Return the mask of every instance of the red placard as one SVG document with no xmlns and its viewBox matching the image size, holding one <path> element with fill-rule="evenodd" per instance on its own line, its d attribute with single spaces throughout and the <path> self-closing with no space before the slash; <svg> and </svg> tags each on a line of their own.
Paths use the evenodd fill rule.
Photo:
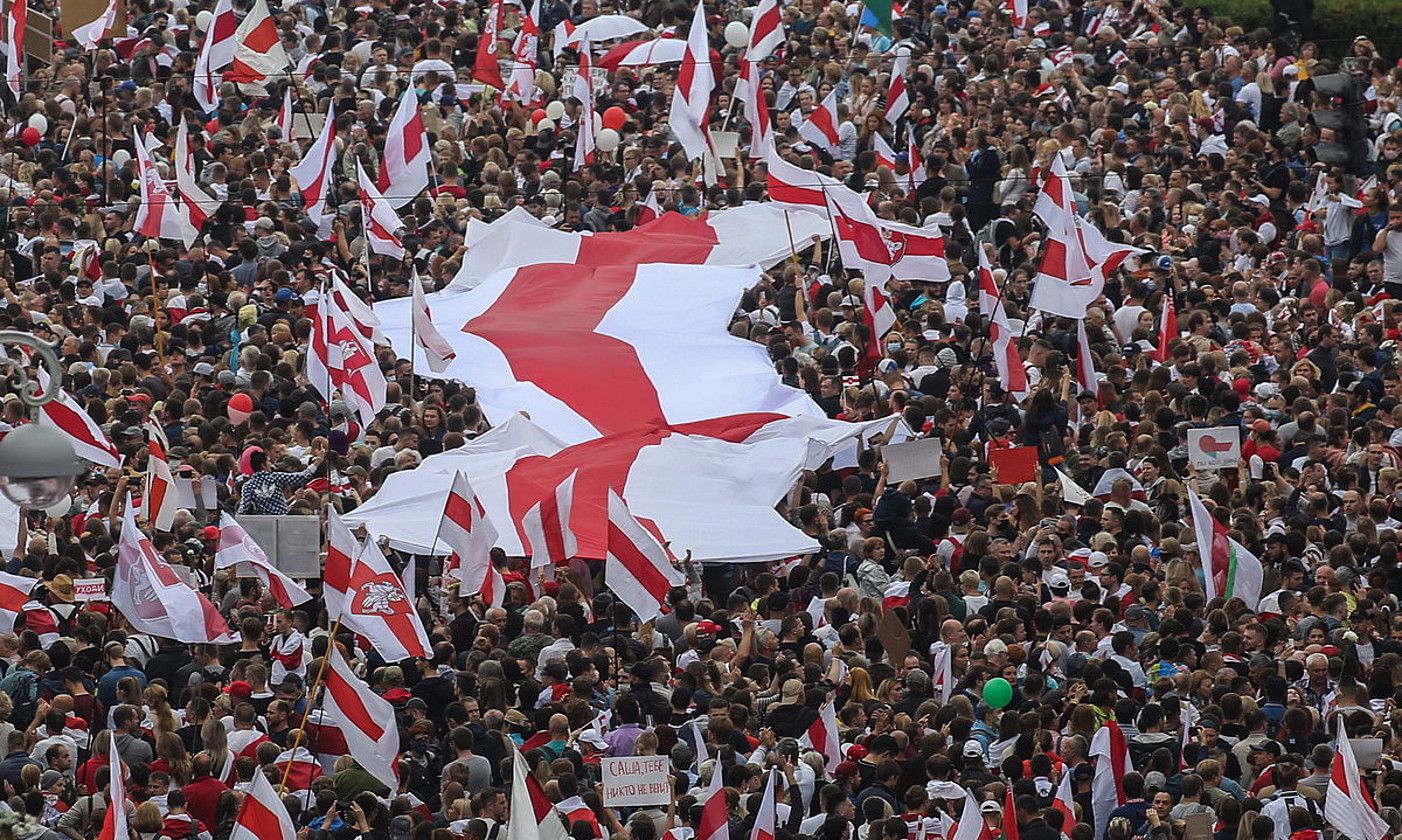
<svg viewBox="0 0 1402 840">
<path fill-rule="evenodd" d="M 1009 484 L 1036 481 L 1038 468 L 1038 447 L 1027 446 L 1007 449 L 996 449 L 989 454 L 989 462 L 999 484 Z"/>
</svg>

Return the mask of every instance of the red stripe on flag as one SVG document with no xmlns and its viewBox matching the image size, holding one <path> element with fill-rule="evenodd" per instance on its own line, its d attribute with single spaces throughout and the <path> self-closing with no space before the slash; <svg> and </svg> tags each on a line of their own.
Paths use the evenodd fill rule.
<svg viewBox="0 0 1402 840">
<path fill-rule="evenodd" d="M 238 825 L 260 838 L 267 840 L 274 840 L 283 836 L 282 825 L 277 815 L 255 796 L 250 794 L 244 797 L 244 802 L 236 821 Z"/>
<path fill-rule="evenodd" d="M 385 729 L 365 706 L 356 687 L 347 682 L 334 668 L 327 668 L 326 679 L 326 686 L 339 710 L 347 718 L 347 722 L 354 726 L 372 740 L 378 741 L 385 735 Z M 338 655 L 333 652 L 328 655 Z"/>
<path fill-rule="evenodd" d="M 625 569 L 643 586 L 646 591 L 661 600 L 672 585 L 670 581 L 616 524 L 610 521 L 608 536 L 608 552 L 618 559 Z"/>
<path fill-rule="evenodd" d="M 472 530 L 474 519 L 473 509 L 469 501 L 458 494 L 450 491 L 445 507 L 444 516 L 467 532 Z"/>
</svg>

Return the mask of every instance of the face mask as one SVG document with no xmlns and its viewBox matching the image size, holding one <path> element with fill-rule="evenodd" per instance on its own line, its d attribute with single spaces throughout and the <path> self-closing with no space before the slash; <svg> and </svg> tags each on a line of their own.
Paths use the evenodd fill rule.
<svg viewBox="0 0 1402 840">
<path fill-rule="evenodd" d="M 900 349 L 902 345 L 898 342 L 890 342 L 886 345 L 889 352 L 894 352 Z"/>
</svg>

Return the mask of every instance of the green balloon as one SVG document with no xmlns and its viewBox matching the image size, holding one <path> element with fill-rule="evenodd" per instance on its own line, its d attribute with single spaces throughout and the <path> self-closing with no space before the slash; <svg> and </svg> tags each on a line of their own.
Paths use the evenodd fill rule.
<svg viewBox="0 0 1402 840">
<path fill-rule="evenodd" d="M 1000 709 L 1008 705 L 1012 701 L 1013 689 L 1009 682 L 1005 678 L 998 677 L 988 680 L 985 684 L 983 691 L 983 699 L 985 704 L 994 709 Z"/>
</svg>

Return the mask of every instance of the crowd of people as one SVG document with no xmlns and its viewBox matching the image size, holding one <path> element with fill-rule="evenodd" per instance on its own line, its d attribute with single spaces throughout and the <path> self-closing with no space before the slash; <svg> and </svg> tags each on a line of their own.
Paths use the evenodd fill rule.
<svg viewBox="0 0 1402 840">
<path fill-rule="evenodd" d="M 518 752 L 574 839 L 693 840 L 716 773 L 736 840 L 972 838 L 964 791 L 978 804 L 980 836 L 1035 840 L 1375 840 L 1402 836 L 1402 448 L 1402 71 L 1363 34 L 1349 44 L 1310 41 L 1309 3 L 1276 2 L 1275 30 L 1252 30 L 1175 0 L 911 0 L 885 25 L 860 4 L 781 3 L 784 34 L 757 83 L 779 157 L 860 191 L 879 218 L 942 231 L 951 277 L 944 283 L 890 283 L 896 327 L 873 336 L 863 315 L 862 278 L 830 247 L 805 242 L 742 300 L 730 333 L 765 345 L 780 376 L 836 420 L 897 418 L 944 450 L 938 477 L 892 482 L 876 445 L 851 468 L 809 471 L 780 510 L 822 549 L 788 561 L 691 576 L 645 624 L 603 587 L 599 563 L 577 563 L 546 576 L 497 550 L 503 606 L 445 584 L 433 557 L 412 565 L 432 656 L 392 663 L 327 624 L 321 580 L 305 581 L 311 600 L 285 611 L 257 580 L 214 567 L 220 511 L 273 516 L 355 510 L 392 475 L 490 429 L 470 383 L 428 378 L 382 348 L 388 407 L 368 424 L 309 381 L 307 297 L 336 265 L 366 302 L 407 295 L 410 270 L 441 289 L 459 272 L 468 225 L 519 208 L 562 231 L 628 231 L 649 204 L 693 217 L 767 199 L 765 163 L 735 89 L 743 65 L 726 27 L 752 19 L 741 3 L 705 7 L 717 90 L 710 125 L 739 132 L 739 153 L 706 176 L 668 128 L 677 64 L 608 67 L 593 110 L 622 109 L 617 148 L 575 165 L 581 104 L 567 96 L 578 48 L 552 49 L 554 38 L 603 14 L 629 15 L 658 37 L 686 38 L 695 7 L 680 3 L 540 0 L 539 103 L 507 103 L 473 76 L 487 30 L 505 68 L 527 11 L 514 3 L 281 3 L 275 23 L 294 69 L 255 92 L 226 80 L 211 113 L 193 95 L 195 60 L 213 2 L 127 0 L 126 31 L 88 52 L 55 30 L 52 55 L 28 55 L 0 142 L 3 326 L 55 345 L 65 388 L 109 438 L 122 466 L 86 470 L 64 504 L 23 514 L 1 544 L 8 573 L 39 581 L 11 632 L 0 633 L 0 831 L 22 840 L 90 840 L 103 830 L 117 749 L 128 829 L 136 840 L 229 840 L 256 775 L 276 785 L 302 838 L 533 840 L 541 830 L 512 805 Z M 148 531 L 155 549 L 209 595 L 241 643 L 193 646 L 136 632 L 109 602 L 78 593 L 75 581 L 111 577 L 126 500 L 142 493 L 151 425 L 163 432 L 177 478 L 212 477 L 218 508 L 182 510 L 169 530 Z M 1075 209 L 1108 239 L 1147 251 L 1114 273 L 1079 324 L 1030 308 L 1047 237 L 1032 209 L 1056 158 L 1068 173 Z M 420 99 L 432 149 L 431 186 L 402 207 L 404 263 L 369 254 L 354 166 L 376 171 L 389 120 L 407 88 Z M 317 735 L 318 678 L 332 644 L 394 709 L 402 749 L 393 786 Z M 146 133 L 166 178 L 180 121 L 193 126 L 197 178 L 216 204 L 192 245 L 133 232 L 142 194 L 133 137 Z M 344 154 L 333 176 L 329 238 L 289 173 L 316 135 L 284 137 L 277 117 L 290 84 L 297 112 L 334 114 Z M 1190 492 L 1263 573 L 1250 600 L 1216 584 L 1190 519 Z M 653 806 L 604 807 L 603 758 L 666 756 L 671 798 Z M 1192 430 L 1239 428 L 1240 466 L 1194 467 Z M 988 302 L 1013 324 L 1025 389 L 997 373 Z M 798 129 L 835 92 L 841 144 L 821 151 Z M 994 453 L 1036 446 L 1031 481 L 999 481 Z M 891 74 L 905 66 L 910 109 L 887 120 Z M 31 421 L 12 388 L 0 409 L 5 432 Z M 1111 811 L 1097 805 L 1097 776 L 1115 763 Z M 776 826 L 760 824 L 768 780 L 775 779 Z M 1092 748 L 1113 730 L 1129 761 Z M 979 295 L 981 254 L 998 293 Z M 818 743 L 830 716 L 840 745 Z M 286 772 L 309 753 L 319 770 Z"/>
</svg>

